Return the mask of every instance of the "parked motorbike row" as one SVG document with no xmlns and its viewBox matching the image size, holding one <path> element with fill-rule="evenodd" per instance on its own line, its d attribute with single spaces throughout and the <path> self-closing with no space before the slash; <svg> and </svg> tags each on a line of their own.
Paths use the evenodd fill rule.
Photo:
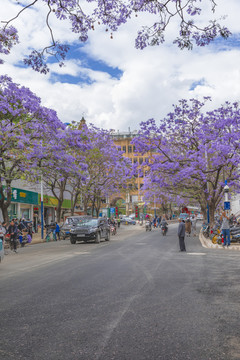
<svg viewBox="0 0 240 360">
<path fill-rule="evenodd" d="M 33 227 L 29 226 L 27 228 L 22 230 L 18 230 L 17 243 L 17 247 L 19 246 L 24 247 L 26 244 L 31 243 L 32 239 L 32 228 Z M 10 240 L 10 235 L 5 235 L 5 240 L 9 245 L 9 247 L 12 251 L 13 249 L 13 241 Z"/>
<path fill-rule="evenodd" d="M 210 232 L 210 233 L 208 236 L 212 241 L 213 244 L 222 244 L 222 235 L 221 228 L 219 223 L 216 223 Z M 240 243 L 240 225 L 237 224 L 230 227 L 230 236 L 231 242 Z M 206 232 L 205 230 L 205 234 L 203 230 L 204 237 L 205 235 L 206 237 Z M 208 229 L 208 234 L 210 229 L 208 225 L 209 231 Z"/>
</svg>

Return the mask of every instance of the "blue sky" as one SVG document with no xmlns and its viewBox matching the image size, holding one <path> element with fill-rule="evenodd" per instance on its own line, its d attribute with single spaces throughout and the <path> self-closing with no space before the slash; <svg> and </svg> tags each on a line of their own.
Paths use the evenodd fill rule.
<svg viewBox="0 0 240 360">
<path fill-rule="evenodd" d="M 123 73 L 120 69 L 107 65 L 104 61 L 96 59 L 88 55 L 88 53 L 84 50 L 84 46 L 79 46 L 79 44 L 75 44 L 71 46 L 66 59 L 71 60 L 78 59 L 84 67 L 99 72 L 107 73 L 111 77 L 118 80 L 120 79 Z M 78 84 L 84 83 L 87 84 L 91 84 L 95 81 L 88 76 L 79 74 L 79 76 L 73 76 L 65 74 L 61 75 L 62 74 L 54 74 L 52 81 L 60 81 L 61 83 Z"/>
<path fill-rule="evenodd" d="M 64 122 L 78 121 L 84 115 L 88 122 L 104 128 L 127 131 L 129 127 L 134 130 L 139 128 L 139 123 L 150 118 L 161 119 L 171 111 L 173 105 L 183 98 L 196 98 L 201 99 L 205 96 L 212 96 L 211 107 L 217 107 L 226 101 L 238 101 L 240 97 L 240 67 L 239 63 L 240 53 L 240 23 L 238 17 L 240 10 L 240 0 L 217 0 L 218 6 L 216 12 L 216 17 L 227 14 L 224 24 L 229 27 L 234 35 L 226 41 L 218 40 L 213 44 L 204 48 L 196 48 L 192 51 L 180 50 L 169 41 L 176 32 L 177 27 L 173 24 L 169 28 L 166 43 L 160 46 L 146 49 L 142 51 L 134 48 L 134 44 L 137 31 L 144 21 L 148 21 L 149 17 L 145 15 L 121 27 L 111 40 L 107 33 L 99 28 L 89 34 L 89 40 L 84 44 L 77 43 L 75 36 L 69 31 L 67 23 L 52 19 L 56 38 L 61 39 L 72 46 L 63 68 L 59 68 L 58 64 L 51 60 L 50 73 L 44 76 L 37 73 L 28 68 L 19 66 L 19 60 L 28 54 L 35 45 L 44 46 L 49 42 L 49 33 L 43 29 L 46 8 L 40 6 L 31 12 L 31 16 L 25 14 L 14 24 L 19 28 L 20 44 L 14 48 L 9 56 L 5 57 L 5 64 L 0 66 L 0 73 L 10 75 L 14 81 L 28 87 L 42 99 L 42 104 L 56 110 L 60 119 Z M 17 10 L 16 0 L 2 0 L 0 20 L 5 20 L 11 17 Z"/>
</svg>

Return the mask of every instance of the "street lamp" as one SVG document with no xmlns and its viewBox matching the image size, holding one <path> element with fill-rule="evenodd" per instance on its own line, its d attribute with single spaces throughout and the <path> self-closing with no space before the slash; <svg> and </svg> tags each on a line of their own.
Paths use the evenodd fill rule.
<svg viewBox="0 0 240 360">
<path fill-rule="evenodd" d="M 224 188 L 225 202 L 228 202 L 229 200 L 228 193 L 229 195 L 229 186 L 227 184 L 227 179 L 225 182 L 226 186 L 225 184 Z"/>
<path fill-rule="evenodd" d="M 154 218 L 156 218 L 156 198 L 154 193 Z"/>
<path fill-rule="evenodd" d="M 229 215 L 230 206 L 229 195 L 229 186 L 227 184 L 227 180 L 225 180 L 224 193 L 225 198 L 224 205 L 224 210 L 226 210 L 228 215 Z"/>
</svg>

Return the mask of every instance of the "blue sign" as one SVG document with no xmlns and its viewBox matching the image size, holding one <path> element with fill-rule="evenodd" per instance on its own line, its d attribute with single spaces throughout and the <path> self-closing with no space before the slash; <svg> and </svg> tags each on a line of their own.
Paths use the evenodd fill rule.
<svg viewBox="0 0 240 360">
<path fill-rule="evenodd" d="M 110 208 L 110 213 L 113 214 L 115 214 L 115 208 L 113 207 Z"/>
<path fill-rule="evenodd" d="M 231 206 L 230 208 L 230 201 L 225 201 L 224 204 L 224 210 L 230 210 Z"/>
</svg>

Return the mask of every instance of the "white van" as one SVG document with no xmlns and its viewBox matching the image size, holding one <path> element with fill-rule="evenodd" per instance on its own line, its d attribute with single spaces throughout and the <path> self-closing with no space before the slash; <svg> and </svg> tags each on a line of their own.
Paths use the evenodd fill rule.
<svg viewBox="0 0 240 360">
<path fill-rule="evenodd" d="M 4 246 L 3 241 L 4 240 L 0 239 L 0 262 L 3 260 L 4 256 Z"/>
</svg>

